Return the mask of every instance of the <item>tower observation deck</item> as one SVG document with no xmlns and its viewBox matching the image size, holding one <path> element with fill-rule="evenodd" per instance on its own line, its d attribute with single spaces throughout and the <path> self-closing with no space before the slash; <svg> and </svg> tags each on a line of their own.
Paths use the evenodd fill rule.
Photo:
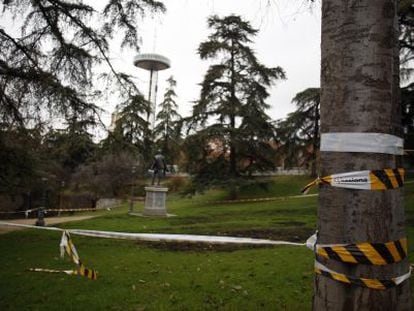
<svg viewBox="0 0 414 311">
<path fill-rule="evenodd" d="M 150 53 L 136 55 L 132 64 L 137 67 L 146 70 L 150 72 L 149 87 L 148 96 L 148 100 L 151 104 L 151 112 L 147 116 L 147 121 L 151 123 L 151 127 L 153 130 L 155 126 L 156 110 L 156 102 L 158 87 L 158 72 L 166 69 L 170 68 L 170 60 L 162 55 Z"/>
</svg>

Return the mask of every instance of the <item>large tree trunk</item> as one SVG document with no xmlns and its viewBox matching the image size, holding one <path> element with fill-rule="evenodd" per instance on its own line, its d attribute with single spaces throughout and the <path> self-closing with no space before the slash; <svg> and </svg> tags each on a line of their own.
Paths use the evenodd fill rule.
<svg viewBox="0 0 414 311">
<path fill-rule="evenodd" d="M 323 0 L 322 11 L 321 133 L 344 132 L 370 132 L 385 133 L 401 136 L 399 101 L 398 27 L 396 16 L 397 0 Z M 403 202 L 403 189 L 381 191 L 351 190 L 322 186 L 320 193 L 320 206 L 318 212 L 319 243 L 335 244 L 339 243 L 372 242 L 380 243 L 397 240 L 405 236 Z M 319 310 L 411 310 L 411 304 L 409 280 L 397 287 L 382 291 L 349 285 L 320 276 L 315 276 L 313 308 Z M 401 159 L 397 156 L 385 154 L 321 152 L 321 177 L 336 173 L 401 167 Z M 384 266 L 348 265 L 332 260 L 323 261 L 332 270 L 352 276 L 363 276 L 369 278 L 388 278 L 405 274 L 409 269 L 407 259 L 401 262 Z"/>
</svg>

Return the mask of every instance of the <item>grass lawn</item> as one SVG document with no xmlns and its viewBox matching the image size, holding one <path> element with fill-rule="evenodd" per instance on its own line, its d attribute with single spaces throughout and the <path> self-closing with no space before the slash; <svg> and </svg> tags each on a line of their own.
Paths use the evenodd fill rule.
<svg viewBox="0 0 414 311">
<path fill-rule="evenodd" d="M 91 281 L 85 278 L 60 274 L 28 272 L 29 268 L 71 269 L 75 267 L 67 258 L 63 260 L 59 258 L 60 233 L 36 230 L 23 230 L 0 235 L 0 310 L 236 310 L 310 310 L 311 306 L 313 271 L 313 253 L 303 247 L 288 246 L 278 247 L 211 247 L 207 245 L 156 244 L 72 236 L 80 256 L 87 267 L 96 269 L 100 272 L 98 281 Z M 97 212 L 100 217 L 75 223 L 68 223 L 60 227 L 130 232 L 181 233 L 227 235 L 303 241 L 315 230 L 317 197 L 286 198 L 287 195 L 295 195 L 309 179 L 303 178 L 284 177 L 269 186 L 269 194 L 260 189 L 243 191 L 243 198 L 280 196 L 276 201 L 229 204 L 210 203 L 211 201 L 225 198 L 224 192 L 216 191 L 189 199 L 184 199 L 171 195 L 168 202 L 168 211 L 179 216 L 166 219 L 154 219 L 135 217 L 127 215 L 128 206 L 108 212 Z M 407 233 L 412 251 L 414 238 L 414 184 L 406 184 L 406 195 Z M 410 259 L 414 262 L 414 252 L 410 251 Z M 142 209 L 142 202 L 135 209 Z"/>
</svg>

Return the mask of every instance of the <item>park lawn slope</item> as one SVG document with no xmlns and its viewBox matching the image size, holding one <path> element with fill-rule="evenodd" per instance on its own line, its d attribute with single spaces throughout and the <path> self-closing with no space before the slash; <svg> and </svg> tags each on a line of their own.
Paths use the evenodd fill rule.
<svg viewBox="0 0 414 311">
<path fill-rule="evenodd" d="M 81 259 L 88 268 L 99 270 L 99 278 L 96 282 L 81 277 L 62 274 L 37 273 L 26 271 L 30 268 L 72 269 L 76 267 L 67 259 L 59 259 L 60 232 L 25 230 L 0 235 L 0 262 L 2 266 L 0 273 L 0 310 L 7 310 L 107 310 L 250 310 L 258 308 L 262 310 L 311 310 L 313 278 L 313 253 L 301 246 L 265 247 L 228 246 L 224 247 L 170 243 L 143 243 L 72 236 Z M 130 232 L 209 234 L 279 239 L 304 242 L 307 237 L 315 231 L 316 222 L 317 197 L 285 198 L 284 194 L 274 201 L 239 203 L 214 203 L 208 194 L 190 199 L 182 199 L 172 196 L 168 203 L 168 211 L 178 216 L 169 218 L 153 219 L 128 216 L 126 207 L 108 212 L 99 217 L 75 223 L 67 223 L 60 227 Z M 414 184 L 407 184 L 406 193 L 407 230 L 411 251 L 414 245 Z M 414 261 L 414 255 L 410 250 L 410 260 Z M 142 209 L 142 204 L 137 204 L 136 210 Z"/>
</svg>

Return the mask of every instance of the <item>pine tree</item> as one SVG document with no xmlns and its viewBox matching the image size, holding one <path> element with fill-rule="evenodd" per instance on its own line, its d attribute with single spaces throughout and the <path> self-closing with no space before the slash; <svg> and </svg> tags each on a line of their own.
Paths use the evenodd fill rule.
<svg viewBox="0 0 414 311">
<path fill-rule="evenodd" d="M 92 120 L 79 120 L 73 118 L 68 120 L 66 129 L 60 130 L 49 129 L 45 136 L 43 145 L 45 156 L 50 160 L 58 164 L 63 171 L 63 175 L 62 178 L 69 179 L 68 176 L 79 166 L 86 163 L 94 158 L 97 147 L 93 141 L 93 137 L 88 131 L 90 124 L 95 122 Z M 51 164 L 51 169 L 54 167 Z"/>
<path fill-rule="evenodd" d="M 414 95 L 414 83 L 412 83 L 411 78 L 413 73 L 412 62 L 414 58 L 414 0 L 400 0 L 398 14 L 400 29 L 399 43 L 400 47 L 400 67 L 401 85 L 411 82 L 403 87 L 401 87 L 401 101 L 402 121 L 402 125 L 404 129 L 404 146 L 406 150 L 414 150 L 414 107 L 413 103 Z M 414 165 L 414 157 L 412 152 L 408 151 L 405 160 L 407 164 Z"/>
<path fill-rule="evenodd" d="M 176 81 L 172 76 L 167 80 L 168 86 L 166 91 L 164 94 L 164 100 L 160 104 L 161 109 L 156 117 L 157 123 L 154 132 L 159 147 L 163 149 L 164 153 L 169 161 L 174 161 L 178 153 L 181 136 L 181 117 L 177 111 L 178 107 L 175 99 L 177 96 L 175 92 Z"/>
<path fill-rule="evenodd" d="M 215 16 L 208 18 L 208 25 L 212 32 L 206 41 L 201 43 L 198 50 L 200 57 L 205 60 L 211 59 L 217 61 L 208 70 L 201 85 L 201 91 L 200 98 L 194 106 L 190 125 L 199 129 L 195 135 L 199 137 L 189 137 L 189 142 L 194 141 L 203 145 L 196 146 L 200 152 L 188 161 L 199 161 L 200 155 L 204 162 L 204 168 L 197 167 L 197 178 L 200 185 L 239 179 L 253 170 L 262 170 L 273 168 L 273 153 L 269 144 L 274 135 L 274 129 L 266 112 L 269 107 L 265 102 L 268 96 L 267 87 L 271 86 L 276 80 L 285 78 L 284 72 L 281 67 L 269 68 L 260 63 L 251 47 L 252 39 L 259 31 L 251 27 L 249 22 L 243 20 L 240 16 L 232 15 L 222 18 Z"/>
<path fill-rule="evenodd" d="M 311 169 L 311 176 L 315 177 L 317 174 L 317 156 L 319 149 L 319 143 L 320 137 L 319 133 L 320 121 L 320 88 L 309 88 L 297 94 L 292 101 L 296 105 L 297 109 L 293 112 L 289 114 L 285 120 L 277 122 L 278 142 L 282 144 L 280 148 L 280 155 L 286 159 L 286 166 L 300 166 L 304 164 L 309 165 Z"/>
<path fill-rule="evenodd" d="M 411 76 L 413 69 L 411 68 L 414 57 L 414 30 L 413 32 L 414 24 L 414 0 L 399 0 L 398 18 L 400 29 L 399 43 L 400 49 L 400 72 L 403 79 L 407 79 Z"/>
<path fill-rule="evenodd" d="M 40 181 L 39 171 L 44 169 L 42 158 L 44 154 L 41 147 L 42 143 L 41 133 L 43 129 L 39 127 L 30 130 L 22 128 L 10 129 L 1 129 L 0 136 L 0 194 L 16 195 L 25 193 L 36 186 Z"/>
<path fill-rule="evenodd" d="M 118 117 L 115 123 L 115 127 L 102 144 L 105 151 L 104 153 L 114 154 L 124 152 L 137 155 L 141 155 L 145 160 L 152 153 L 147 151 L 152 149 L 152 141 L 150 133 L 150 125 L 146 118 L 150 109 L 150 104 L 141 94 L 129 98 L 127 101 L 120 104 Z"/>
</svg>

